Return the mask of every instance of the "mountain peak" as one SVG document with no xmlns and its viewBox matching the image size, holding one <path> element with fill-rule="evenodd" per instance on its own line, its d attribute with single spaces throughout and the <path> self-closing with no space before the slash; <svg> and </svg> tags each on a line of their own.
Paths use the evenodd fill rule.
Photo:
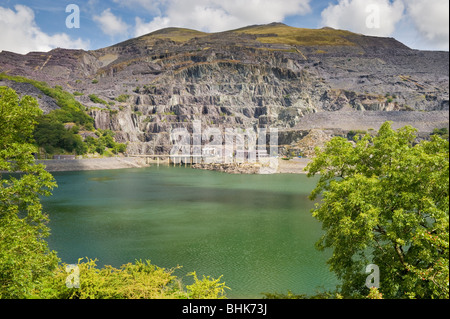
<svg viewBox="0 0 450 319">
<path fill-rule="evenodd" d="M 326 27 L 323 27 L 319 30 L 337 30 L 333 28 L 328 26 L 324 26 Z"/>
</svg>

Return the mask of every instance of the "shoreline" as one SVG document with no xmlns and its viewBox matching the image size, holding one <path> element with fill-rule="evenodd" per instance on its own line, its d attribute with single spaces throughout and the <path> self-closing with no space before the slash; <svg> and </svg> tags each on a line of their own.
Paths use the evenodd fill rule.
<svg viewBox="0 0 450 319">
<path fill-rule="evenodd" d="M 64 172 L 83 171 L 106 170 L 124 169 L 131 168 L 142 168 L 150 166 L 145 163 L 145 159 L 135 158 L 130 158 L 112 157 L 110 158 L 98 158 L 86 159 L 64 160 L 36 160 L 36 163 L 45 165 L 48 172 Z"/>
<path fill-rule="evenodd" d="M 143 168 L 157 166 L 155 162 L 147 163 L 144 158 L 122 157 L 113 157 L 109 158 L 78 159 L 74 160 L 37 160 L 36 163 L 45 165 L 48 172 L 65 172 L 84 171 L 107 170 L 125 169 L 132 168 Z M 277 169 L 268 174 L 308 174 L 304 169 L 311 160 L 304 158 L 295 158 L 290 160 L 286 160 L 278 159 L 278 164 Z M 236 170 L 235 167 L 231 170 L 236 174 L 262 174 L 259 170 L 259 166 L 247 163 L 242 165 L 245 169 Z M 219 164 L 216 168 L 210 169 L 207 167 L 202 168 L 198 167 L 192 167 L 192 169 L 203 169 L 230 173 Z M 160 164 L 164 166 L 168 164 Z"/>
<path fill-rule="evenodd" d="M 217 164 L 211 163 L 206 163 L 196 164 L 191 167 L 194 169 L 206 170 L 220 172 L 229 174 L 246 175 L 263 175 L 286 174 L 306 174 L 308 173 L 304 170 L 311 160 L 304 158 L 294 158 L 290 160 L 285 160 L 278 158 L 265 163 L 224 163 Z"/>
<path fill-rule="evenodd" d="M 279 159 L 278 164 L 279 164 L 277 172 L 279 174 L 307 174 L 308 172 L 304 170 L 306 167 L 311 161 L 311 159 L 305 158 L 296 158 L 289 160 L 285 160 Z"/>
</svg>

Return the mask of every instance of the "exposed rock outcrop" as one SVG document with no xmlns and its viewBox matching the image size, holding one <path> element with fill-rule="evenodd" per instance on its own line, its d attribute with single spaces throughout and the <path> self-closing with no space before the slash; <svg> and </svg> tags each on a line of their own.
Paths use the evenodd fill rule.
<svg viewBox="0 0 450 319">
<path fill-rule="evenodd" d="M 295 143 L 312 129 L 342 131 L 353 130 L 355 125 L 363 129 L 375 128 L 383 119 L 415 126 L 422 132 L 430 132 L 434 128 L 448 126 L 449 93 L 449 53 L 411 50 L 394 39 L 364 36 L 345 31 L 328 29 L 312 30 L 292 28 L 281 24 L 271 24 L 212 34 L 192 30 L 172 28 L 162 30 L 103 49 L 90 51 L 56 49 L 46 53 L 32 53 L 21 55 L 3 51 L 0 55 L 0 71 L 13 75 L 20 75 L 62 86 L 66 91 L 83 93 L 76 98 L 88 108 L 97 128 L 115 130 L 118 142 L 129 142 L 128 152 L 132 154 L 166 154 L 171 150 L 170 132 L 175 128 L 185 128 L 191 131 L 193 120 L 200 120 L 203 127 L 236 128 L 277 127 L 280 131 L 281 144 Z M 7 85 L 15 87 L 19 92 L 39 96 L 29 85 L 3 82 Z M 41 95 L 40 102 L 43 109 L 49 111 L 57 107 L 51 100 Z M 92 93 L 108 102 L 109 106 L 94 103 L 87 97 Z M 426 117 L 431 111 L 439 119 L 434 122 Z"/>
<path fill-rule="evenodd" d="M 260 164 L 242 163 L 244 164 L 194 164 L 191 168 L 197 169 L 208 170 L 222 172 L 230 174 L 260 174 L 261 168 Z"/>
</svg>

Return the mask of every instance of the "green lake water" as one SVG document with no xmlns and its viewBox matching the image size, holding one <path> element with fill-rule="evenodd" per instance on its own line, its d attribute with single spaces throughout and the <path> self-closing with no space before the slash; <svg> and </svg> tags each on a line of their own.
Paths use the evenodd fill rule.
<svg viewBox="0 0 450 319">
<path fill-rule="evenodd" d="M 191 277 L 185 278 L 186 274 L 195 270 L 199 276 L 208 275 L 217 278 L 222 275 L 226 285 L 232 289 L 227 292 L 228 298 L 260 298 L 263 292 L 275 292 L 314 293 L 319 289 L 333 289 L 338 282 L 325 263 L 330 254 L 317 251 L 314 247 L 322 232 L 320 224 L 309 213 L 314 204 L 306 198 L 318 180 L 301 175 L 234 175 L 184 168 L 154 167 L 139 169 L 54 173 L 59 187 L 55 189 L 52 196 L 43 200 L 44 208 L 50 218 L 51 235 L 48 240 L 51 249 L 56 250 L 64 263 L 73 264 L 81 257 L 98 258 L 98 266 L 111 265 L 116 267 L 139 259 L 148 260 L 161 267 L 172 268 L 178 265 L 184 266 L 174 274 L 181 277 L 186 284 Z"/>
</svg>

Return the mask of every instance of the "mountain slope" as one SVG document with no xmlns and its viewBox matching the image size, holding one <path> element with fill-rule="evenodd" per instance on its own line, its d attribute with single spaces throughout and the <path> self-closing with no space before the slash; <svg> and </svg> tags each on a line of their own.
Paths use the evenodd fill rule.
<svg viewBox="0 0 450 319">
<path fill-rule="evenodd" d="M 170 148 L 169 132 L 175 127 L 190 127 L 193 120 L 201 120 L 202 124 L 221 128 L 275 126 L 284 132 L 283 143 L 293 143 L 298 135 L 288 133 L 306 129 L 305 118 L 311 127 L 318 128 L 313 122 L 321 123 L 319 128 L 346 131 L 353 129 L 351 122 L 364 127 L 364 112 L 378 112 L 380 119 L 389 119 L 393 111 L 399 112 L 400 116 L 392 116 L 394 121 L 415 125 L 424 131 L 448 125 L 448 107 L 449 53 L 412 50 L 392 38 L 369 37 L 346 31 L 327 28 L 316 30 L 293 28 L 277 22 L 218 33 L 206 33 L 188 29 L 172 28 L 164 29 L 99 50 L 89 51 L 56 49 L 46 53 L 32 53 L 21 55 L 5 52 L 0 53 L 0 71 L 12 75 L 19 75 L 62 86 L 65 90 L 85 94 L 76 98 L 88 108 L 98 128 L 116 131 L 119 142 L 130 142 L 129 150 L 133 153 L 167 153 Z M 91 93 L 110 104 L 106 105 L 91 102 Z M 420 116 L 429 111 L 431 118 Z M 373 121 L 364 128 L 376 128 L 368 125 L 379 122 Z"/>
</svg>

